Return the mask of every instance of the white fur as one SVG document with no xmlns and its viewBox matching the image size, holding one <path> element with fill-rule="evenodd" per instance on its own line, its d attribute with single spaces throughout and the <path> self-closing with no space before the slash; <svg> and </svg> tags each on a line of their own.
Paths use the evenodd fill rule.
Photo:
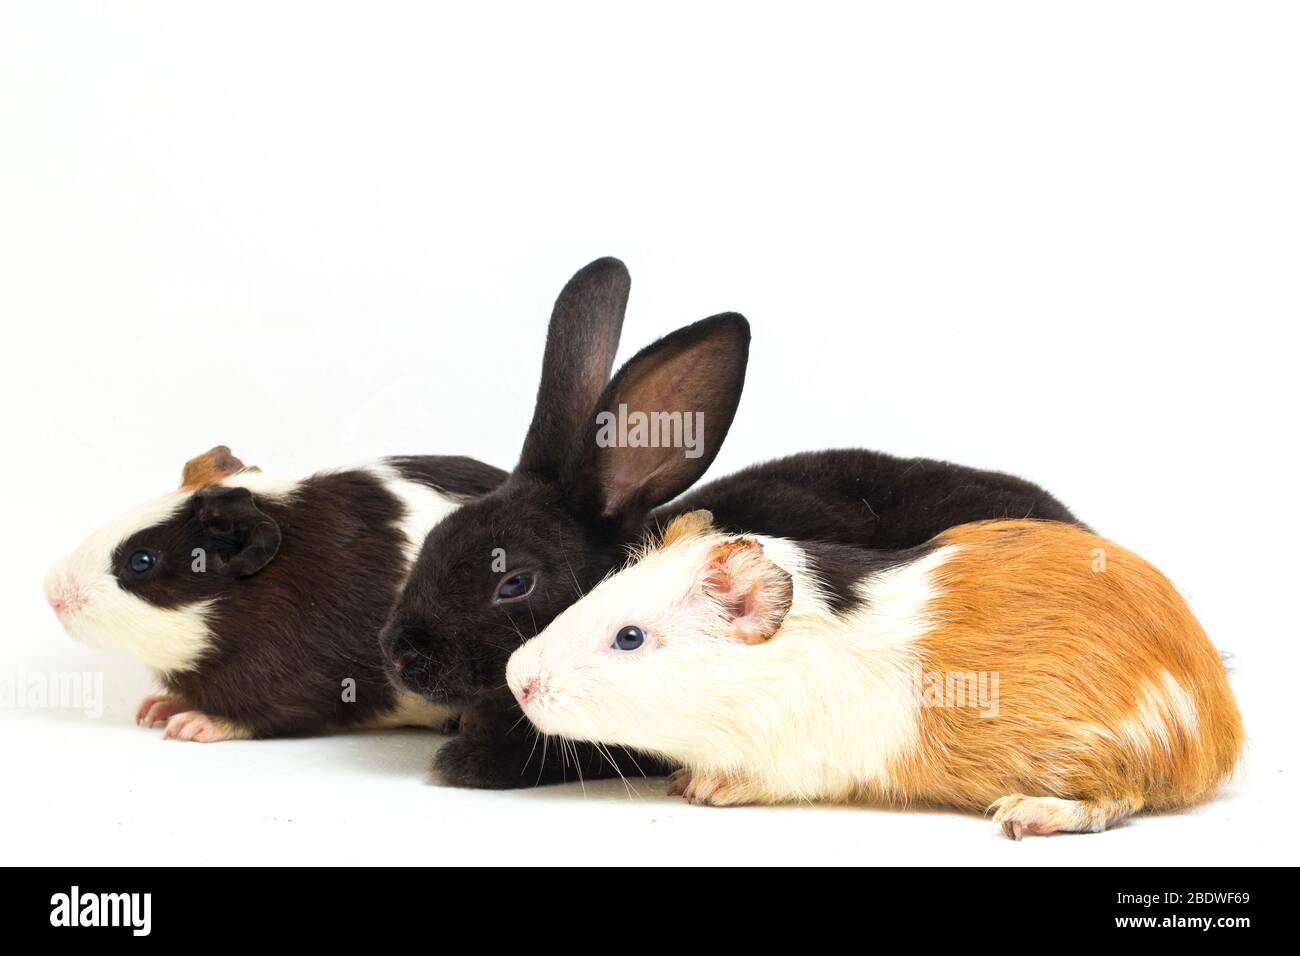
<svg viewBox="0 0 1300 956">
<path fill-rule="evenodd" d="M 372 729 L 384 729 L 406 727 L 431 727 L 438 729 L 444 725 L 455 715 L 456 711 L 430 701 L 419 695 L 405 691 L 399 691 L 395 696 L 394 705 L 391 710 L 356 728 L 361 730 Z"/>
<path fill-rule="evenodd" d="M 403 503 L 405 515 L 399 525 L 407 540 L 405 551 L 409 565 L 413 565 L 421 550 L 425 539 L 434 526 L 459 506 L 459 502 L 427 486 L 404 478 L 396 468 L 380 461 L 363 468 L 379 479 L 387 490 Z"/>
<path fill-rule="evenodd" d="M 698 597 L 711 549 L 728 538 L 713 532 L 680 539 L 605 580 L 511 657 L 506 677 L 517 695 L 531 681 L 532 693 L 524 709 L 543 732 L 658 752 L 698 772 L 743 779 L 755 798 L 774 800 L 841 798 L 859 790 L 890 791 L 890 763 L 917 748 L 920 720 L 913 679 L 919 660 L 917 641 L 930 626 L 926 608 L 935 594 L 933 574 L 956 550 L 950 546 L 862 581 L 863 605 L 842 618 L 833 612 L 798 546 L 788 541 L 759 537 L 766 555 L 793 577 L 793 601 L 781 627 L 768 641 L 752 646 L 727 638 L 718 607 Z M 635 653 L 610 649 L 615 633 L 628 623 L 642 627 L 648 638 Z"/>
<path fill-rule="evenodd" d="M 1143 752 L 1153 747 L 1159 747 L 1168 753 L 1173 751 L 1173 734 L 1182 734 L 1188 739 L 1197 739 L 1199 723 L 1195 702 L 1191 696 L 1168 671 L 1163 671 L 1159 681 L 1147 681 L 1143 683 L 1135 712 L 1119 726 L 1119 737 L 1134 751 Z"/>
<path fill-rule="evenodd" d="M 125 651 L 160 672 L 192 670 L 212 639 L 207 624 L 210 602 L 202 602 L 175 609 L 161 609 L 122 589 L 112 573 L 111 561 L 117 545 L 136 532 L 170 519 L 189 499 L 191 492 L 174 491 L 144 504 L 104 525 L 48 573 L 45 582 L 45 594 L 50 603 L 62 602 L 66 607 L 59 617 L 70 636 L 92 646 Z"/>
</svg>

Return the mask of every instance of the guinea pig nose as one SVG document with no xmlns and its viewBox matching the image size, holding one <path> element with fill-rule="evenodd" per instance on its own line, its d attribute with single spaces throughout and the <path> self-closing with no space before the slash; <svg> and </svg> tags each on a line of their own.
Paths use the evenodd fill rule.
<svg viewBox="0 0 1300 956">
<path fill-rule="evenodd" d="M 407 650 L 398 653 L 394 660 L 394 667 L 399 673 L 409 670 L 421 656 L 413 650 Z"/>
<path fill-rule="evenodd" d="M 83 600 L 82 596 L 75 584 L 65 579 L 47 583 L 45 594 L 48 603 L 55 613 L 60 616 L 78 610 Z"/>
<path fill-rule="evenodd" d="M 516 697 L 522 705 L 535 696 L 538 685 L 538 679 L 534 677 L 525 681 L 516 693 Z"/>
</svg>

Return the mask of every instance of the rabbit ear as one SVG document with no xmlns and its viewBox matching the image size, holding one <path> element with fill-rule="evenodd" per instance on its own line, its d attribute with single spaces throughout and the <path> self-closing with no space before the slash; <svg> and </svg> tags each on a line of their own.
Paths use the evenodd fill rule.
<svg viewBox="0 0 1300 956">
<path fill-rule="evenodd" d="M 699 478 L 714 460 L 731 425 L 743 388 L 750 337 L 748 322 L 737 313 L 717 315 L 678 330 L 642 350 L 620 370 L 606 388 L 567 467 L 564 484 L 576 506 L 586 514 L 627 530 L 640 524 L 650 509 L 675 497 Z"/>
<path fill-rule="evenodd" d="M 630 286 L 630 276 L 622 261 L 604 257 L 585 266 L 570 279 L 556 300 L 549 326 L 534 416 L 524 443 L 517 470 L 554 478 L 569 454 L 575 440 L 607 382 L 618 347 Z"/>
</svg>

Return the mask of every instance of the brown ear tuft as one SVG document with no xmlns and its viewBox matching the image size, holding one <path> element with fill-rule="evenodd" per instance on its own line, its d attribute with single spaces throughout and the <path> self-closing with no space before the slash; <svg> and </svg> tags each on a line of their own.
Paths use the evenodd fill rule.
<svg viewBox="0 0 1300 956">
<path fill-rule="evenodd" d="M 722 543 L 712 549 L 703 589 L 720 604 L 732 627 L 732 635 L 736 640 L 750 644 L 762 643 L 772 637 L 780 627 L 792 603 L 793 585 L 791 576 L 767 557 L 758 541 L 751 538 L 741 538 Z"/>
<path fill-rule="evenodd" d="M 679 540 L 705 533 L 712 530 L 713 515 L 709 510 L 699 509 L 682 514 L 672 519 L 664 531 L 660 541 L 660 547 L 665 547 Z"/>
<path fill-rule="evenodd" d="M 226 477 L 249 469 L 238 458 L 234 457 L 228 446 L 220 445 L 188 461 L 183 468 L 181 488 L 187 490 L 197 490 L 219 482 Z"/>
</svg>

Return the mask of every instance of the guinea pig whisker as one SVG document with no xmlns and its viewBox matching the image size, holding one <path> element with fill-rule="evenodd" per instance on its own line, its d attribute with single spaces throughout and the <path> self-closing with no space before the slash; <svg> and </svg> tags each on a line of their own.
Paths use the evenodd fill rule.
<svg viewBox="0 0 1300 956">
<path fill-rule="evenodd" d="M 632 799 L 634 795 L 639 796 L 634 790 L 617 764 L 612 754 L 606 746 L 596 742 L 594 745 L 596 749 L 610 764 L 622 782 L 625 788 L 627 799 Z"/>
<path fill-rule="evenodd" d="M 561 743 L 566 745 L 572 754 L 575 768 L 584 799 L 587 795 L 585 788 L 585 782 L 583 778 L 580 755 L 576 743 L 561 738 Z"/>
<path fill-rule="evenodd" d="M 642 769 L 630 750 L 626 751 L 626 752 L 629 759 L 643 779 L 649 779 L 643 768 Z M 611 755 L 611 764 L 613 761 Z"/>
<path fill-rule="evenodd" d="M 543 751 L 538 775 L 534 785 L 539 785 L 545 768 L 547 752 L 549 745 L 549 735 L 542 734 Z"/>
<path fill-rule="evenodd" d="M 514 731 L 519 725 L 522 722 L 526 719 L 526 714 L 521 714 L 521 716 L 510 726 L 506 732 L 507 735 Z"/>
<path fill-rule="evenodd" d="M 531 761 L 536 752 L 538 742 L 541 740 L 542 734 L 530 725 L 530 728 L 534 735 L 534 743 L 529 755 L 521 769 L 521 775 Z"/>
</svg>

